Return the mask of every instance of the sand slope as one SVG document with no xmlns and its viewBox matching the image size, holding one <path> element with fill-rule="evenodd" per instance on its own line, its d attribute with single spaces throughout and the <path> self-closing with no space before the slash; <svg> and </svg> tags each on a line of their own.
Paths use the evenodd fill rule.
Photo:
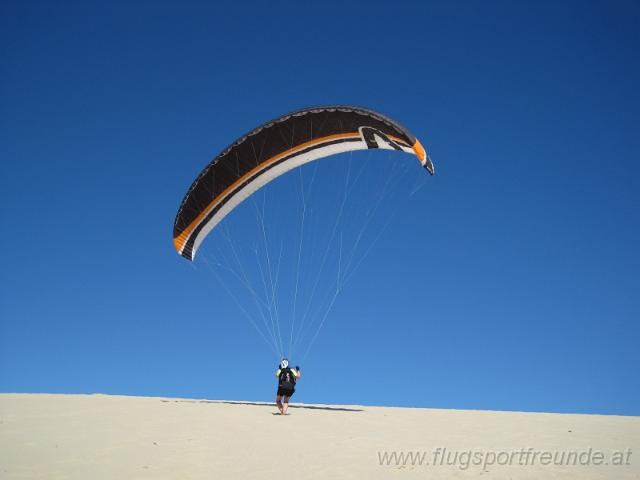
<svg viewBox="0 0 640 480">
<path fill-rule="evenodd" d="M 440 478 L 595 479 L 640 478 L 640 417 L 445 410 L 341 406 L 297 406 L 288 417 L 274 416 L 275 406 L 265 404 L 97 395 L 0 394 L 0 479 L 227 479 L 318 478 L 389 479 Z M 542 451 L 550 451 L 552 465 L 541 464 Z M 597 450 L 603 453 L 602 465 L 593 465 Z M 553 465 L 554 461 L 568 461 L 570 465 Z M 612 465 L 613 454 L 622 465 Z"/>
</svg>

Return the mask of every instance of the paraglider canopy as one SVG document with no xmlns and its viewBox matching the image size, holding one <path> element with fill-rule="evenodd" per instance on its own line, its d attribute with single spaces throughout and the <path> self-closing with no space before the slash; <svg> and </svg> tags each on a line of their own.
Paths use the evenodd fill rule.
<svg viewBox="0 0 640 480">
<path fill-rule="evenodd" d="M 299 110 L 266 123 L 240 138 L 224 150 L 210 162 L 191 185 L 180 206 L 174 223 L 173 242 L 178 253 L 189 260 L 193 260 L 200 245 L 209 232 L 238 205 L 257 190 L 274 179 L 292 169 L 312 161 L 343 152 L 370 149 L 387 149 L 414 154 L 430 174 L 434 175 L 434 167 L 422 144 L 406 129 L 384 115 L 369 109 L 349 106 L 327 106 Z"/>
</svg>

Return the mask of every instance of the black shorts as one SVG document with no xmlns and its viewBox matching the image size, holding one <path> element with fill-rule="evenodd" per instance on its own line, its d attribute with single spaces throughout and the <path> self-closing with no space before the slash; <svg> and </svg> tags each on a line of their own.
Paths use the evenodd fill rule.
<svg viewBox="0 0 640 480">
<path fill-rule="evenodd" d="M 279 396 L 283 396 L 290 397 L 294 394 L 295 390 L 295 389 L 280 387 L 278 387 L 277 394 Z"/>
</svg>

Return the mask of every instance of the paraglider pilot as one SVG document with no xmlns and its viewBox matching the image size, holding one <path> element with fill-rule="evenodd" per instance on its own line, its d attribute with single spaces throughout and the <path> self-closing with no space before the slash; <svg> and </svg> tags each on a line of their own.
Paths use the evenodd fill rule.
<svg viewBox="0 0 640 480">
<path fill-rule="evenodd" d="M 297 365 L 294 370 L 290 368 L 288 359 L 283 358 L 276 372 L 276 376 L 278 379 L 278 386 L 276 400 L 276 404 L 281 415 L 285 415 L 287 414 L 289 399 L 294 394 L 296 382 L 301 378 L 301 371 Z"/>
</svg>

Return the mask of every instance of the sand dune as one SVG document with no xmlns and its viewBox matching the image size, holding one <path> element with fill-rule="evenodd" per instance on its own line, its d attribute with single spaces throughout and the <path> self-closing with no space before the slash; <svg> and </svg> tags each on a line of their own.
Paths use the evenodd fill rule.
<svg viewBox="0 0 640 480">
<path fill-rule="evenodd" d="M 360 479 L 414 478 L 595 479 L 640 478 L 640 417 L 420 409 L 346 406 L 296 405 L 286 417 L 278 416 L 273 404 L 97 395 L 1 394 L 0 399 L 0 477 L 4 479 L 203 479 L 347 478 Z"/>
</svg>

